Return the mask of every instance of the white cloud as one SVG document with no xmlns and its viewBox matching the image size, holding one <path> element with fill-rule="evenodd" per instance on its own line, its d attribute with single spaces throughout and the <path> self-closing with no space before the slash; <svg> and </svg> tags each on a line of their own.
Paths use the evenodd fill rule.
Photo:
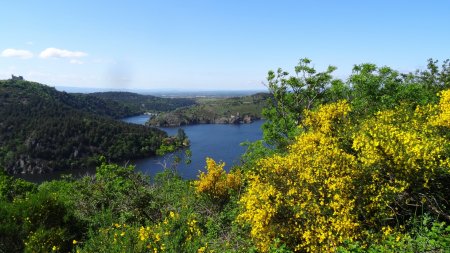
<svg viewBox="0 0 450 253">
<path fill-rule="evenodd" d="M 85 62 L 75 59 L 71 59 L 70 62 L 72 64 L 82 64 Z"/>
<path fill-rule="evenodd" d="M 87 56 L 88 54 L 84 52 L 78 51 L 71 51 L 63 49 L 52 48 L 48 48 L 41 52 L 39 56 L 42 58 L 46 59 L 47 58 L 78 58 Z"/>
<path fill-rule="evenodd" d="M 33 53 L 29 51 L 25 50 L 22 50 L 9 48 L 2 51 L 1 56 L 4 57 L 16 57 L 24 59 L 28 59 L 33 57 Z"/>
</svg>

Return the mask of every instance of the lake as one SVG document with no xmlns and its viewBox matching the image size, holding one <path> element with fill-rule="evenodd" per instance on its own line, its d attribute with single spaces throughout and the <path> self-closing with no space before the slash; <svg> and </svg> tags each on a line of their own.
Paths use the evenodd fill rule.
<svg viewBox="0 0 450 253">
<path fill-rule="evenodd" d="M 255 141 L 262 138 L 262 133 L 261 126 L 264 120 L 258 120 L 253 123 L 236 125 L 232 124 L 205 124 L 182 126 L 189 139 L 191 144 L 190 148 L 192 153 L 191 161 L 188 165 L 184 163 L 184 150 L 160 157 L 151 157 L 143 159 L 129 161 L 127 164 L 131 164 L 136 166 L 136 170 L 148 175 L 153 176 L 157 173 L 162 171 L 165 166 L 170 167 L 174 165 L 173 162 L 176 155 L 183 159 L 177 166 L 178 173 L 185 179 L 196 179 L 199 170 L 204 170 L 206 157 L 210 157 L 218 162 L 222 161 L 226 163 L 225 169 L 229 170 L 231 166 L 239 163 L 240 156 L 245 152 L 246 148 L 240 145 L 244 141 Z M 33 182 L 41 182 L 59 178 L 62 174 L 71 174 L 76 177 L 80 177 L 89 174 L 95 173 L 95 169 L 80 169 L 76 170 L 71 170 L 59 171 L 47 174 L 21 175 L 14 176 Z M 125 122 L 136 124 L 145 124 L 150 115 L 140 115 L 121 119 Z M 173 128 L 160 128 L 170 135 L 176 135 L 179 127 Z M 125 162 L 119 164 L 124 166 Z"/>
<path fill-rule="evenodd" d="M 264 120 L 259 120 L 249 124 L 241 124 L 237 125 L 231 124 L 203 124 L 169 128 L 160 128 L 170 135 L 176 135 L 179 127 L 183 129 L 190 140 L 191 145 L 190 147 L 192 154 L 191 161 L 188 165 L 184 163 L 183 155 L 183 151 L 178 152 L 161 157 L 152 157 L 129 162 L 135 165 L 137 170 L 152 176 L 163 169 L 164 165 L 170 167 L 173 163 L 175 156 L 180 156 L 182 160 L 177 167 L 177 171 L 183 178 L 190 179 L 196 178 L 199 170 L 204 170 L 206 157 L 210 157 L 217 161 L 222 161 L 226 163 L 226 171 L 233 165 L 239 164 L 240 156 L 245 152 L 246 148 L 240 145 L 244 141 L 255 141 L 262 138 L 262 133 L 261 126 Z M 144 124 L 149 116 L 143 115 L 123 119 L 125 122 L 137 124 Z"/>
</svg>

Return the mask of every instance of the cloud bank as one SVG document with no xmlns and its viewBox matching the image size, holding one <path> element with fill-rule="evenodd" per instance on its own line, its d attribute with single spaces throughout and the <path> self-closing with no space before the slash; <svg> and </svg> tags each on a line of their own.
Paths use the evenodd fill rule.
<svg viewBox="0 0 450 253">
<path fill-rule="evenodd" d="M 46 59 L 49 58 L 78 58 L 87 56 L 88 54 L 84 52 L 78 51 L 71 51 L 63 49 L 51 48 L 47 48 L 40 53 L 39 57 L 42 58 Z"/>
<path fill-rule="evenodd" d="M 25 50 L 15 49 L 10 48 L 2 51 L 1 56 L 4 57 L 16 57 L 24 59 L 28 59 L 33 57 L 33 53 L 29 51 Z"/>
</svg>

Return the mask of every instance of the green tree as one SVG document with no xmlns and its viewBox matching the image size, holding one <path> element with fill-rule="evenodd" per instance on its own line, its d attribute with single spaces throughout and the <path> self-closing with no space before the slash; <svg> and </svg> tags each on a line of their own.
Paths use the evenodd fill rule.
<svg viewBox="0 0 450 253">
<path fill-rule="evenodd" d="M 182 128 L 179 128 L 177 132 L 177 137 L 176 135 L 177 143 L 180 146 L 182 146 L 184 142 L 187 138 L 187 136 L 185 132 Z"/>
<path fill-rule="evenodd" d="M 343 85 L 334 79 L 331 74 L 337 69 L 333 66 L 329 66 L 325 72 L 317 72 L 311 65 L 311 60 L 303 57 L 295 68 L 295 75 L 291 76 L 280 68 L 275 72 L 269 70 L 267 80 L 267 86 L 272 96 L 272 100 L 263 111 L 263 115 L 267 122 L 263 125 L 264 133 L 264 139 L 270 144 L 280 147 L 284 147 L 290 143 L 293 138 L 297 133 L 297 126 L 302 122 L 304 110 L 310 110 L 325 100 L 325 91 L 330 87 L 334 85 Z"/>
<path fill-rule="evenodd" d="M 397 95 L 404 81 L 400 77 L 398 72 L 388 67 L 378 67 L 374 64 L 364 63 L 366 64 L 355 65 L 352 74 L 349 78 L 349 85 L 352 89 L 352 102 L 353 110 L 358 113 L 364 115 L 370 115 L 377 111 L 382 107 L 391 108 L 396 105 L 398 100 Z"/>
</svg>

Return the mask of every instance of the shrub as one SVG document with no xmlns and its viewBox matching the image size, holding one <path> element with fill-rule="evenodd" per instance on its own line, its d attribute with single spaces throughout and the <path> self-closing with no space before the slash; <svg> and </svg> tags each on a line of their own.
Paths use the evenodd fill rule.
<svg viewBox="0 0 450 253">
<path fill-rule="evenodd" d="M 414 109 L 401 105 L 391 110 L 380 111 L 370 118 L 351 122 L 349 105 L 345 101 L 320 106 L 316 111 L 305 111 L 301 133 L 289 147 L 287 154 L 279 154 L 261 159 L 248 175 L 248 188 L 241 198 L 242 211 L 238 218 L 241 223 L 250 225 L 250 234 L 260 250 L 266 252 L 277 239 L 288 248 L 295 251 L 323 251 L 332 252 L 345 243 L 351 243 L 357 240 L 376 241 L 383 240 L 392 234 L 396 226 L 403 226 L 415 213 L 417 208 L 422 206 L 425 212 L 433 213 L 449 220 L 447 201 L 449 191 L 447 186 L 450 175 L 448 130 L 445 119 L 441 114 L 446 112 L 441 103 L 446 103 L 446 92 L 443 97 L 439 106 L 428 105 Z"/>
<path fill-rule="evenodd" d="M 242 177 L 240 171 L 238 170 L 228 173 L 223 169 L 225 165 L 223 162 L 218 164 L 211 158 L 206 158 L 206 165 L 207 173 L 200 172 L 199 179 L 196 181 L 194 183 L 197 193 L 204 194 L 214 201 L 222 202 L 226 202 L 229 198 L 229 191 L 233 190 L 237 190 L 241 185 Z"/>
</svg>

